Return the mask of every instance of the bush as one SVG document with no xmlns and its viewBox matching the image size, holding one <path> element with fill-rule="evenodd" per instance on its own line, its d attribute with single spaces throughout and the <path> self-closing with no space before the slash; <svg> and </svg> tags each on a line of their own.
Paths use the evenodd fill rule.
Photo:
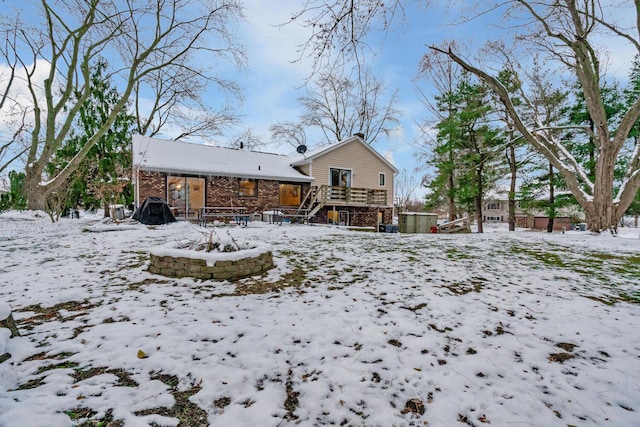
<svg viewBox="0 0 640 427">
<path fill-rule="evenodd" d="M 10 181 L 9 190 L 7 193 L 0 195 L 0 212 L 11 209 L 21 210 L 25 210 L 27 206 L 27 200 L 22 191 L 24 182 L 26 178 L 25 172 L 10 171 L 8 176 Z"/>
</svg>

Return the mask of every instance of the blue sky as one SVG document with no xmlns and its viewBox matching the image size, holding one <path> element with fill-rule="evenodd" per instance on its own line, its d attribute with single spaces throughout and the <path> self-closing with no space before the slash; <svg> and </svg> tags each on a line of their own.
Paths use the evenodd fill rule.
<svg viewBox="0 0 640 427">
<path fill-rule="evenodd" d="M 243 119 L 237 130 L 249 129 L 266 140 L 270 139 L 269 127 L 277 122 L 298 120 L 300 109 L 297 98 L 304 94 L 303 84 L 311 72 L 311 64 L 307 57 L 296 63 L 299 58 L 298 46 L 309 38 L 309 31 L 295 22 L 280 28 L 278 24 L 288 21 L 292 13 L 300 8 L 302 2 L 289 0 L 270 2 L 259 0 L 245 0 L 246 21 L 239 28 L 240 41 L 246 46 L 248 59 L 248 70 L 236 72 L 235 79 L 242 87 L 244 100 L 238 111 Z M 388 95 L 398 89 L 398 102 L 396 106 L 402 113 L 400 127 L 388 138 L 382 135 L 372 144 L 380 153 L 391 158 L 398 169 L 412 171 L 419 165 L 414 156 L 414 145 L 417 134 L 416 124 L 426 113 L 418 98 L 414 81 L 417 75 L 420 59 L 427 50 L 425 45 L 442 41 L 451 32 L 444 24 L 443 16 L 434 12 L 426 13 L 417 10 L 408 11 L 405 26 L 399 20 L 392 32 L 374 34 L 371 46 L 376 52 L 370 52 L 366 60 L 372 67 L 375 75 L 388 86 Z M 321 141 L 321 137 L 308 131 L 308 142 L 310 146 Z M 269 146 L 265 150 L 286 153 L 294 148 Z M 423 81 L 419 84 L 424 88 L 427 84 Z M 414 8 L 415 2 L 407 2 Z"/>
<path fill-rule="evenodd" d="M 245 46 L 248 60 L 246 70 L 237 70 L 228 64 L 216 64 L 212 67 L 223 77 L 235 80 L 242 88 L 243 101 L 235 112 L 241 116 L 241 123 L 224 136 L 229 137 L 248 129 L 266 141 L 270 140 L 269 127 L 276 122 L 297 121 L 300 114 L 300 107 L 297 99 L 305 93 L 303 86 L 312 70 L 310 61 L 304 57 L 300 58 L 299 48 L 309 37 L 309 30 L 296 22 L 282 27 L 278 24 L 288 21 L 293 13 L 299 10 L 304 2 L 300 0 L 280 0 L 276 2 L 261 0 L 244 0 L 246 19 L 237 26 L 238 41 Z M 380 153 L 389 157 L 398 169 L 413 170 L 417 165 L 414 157 L 415 123 L 424 112 L 417 97 L 413 81 L 417 74 L 420 58 L 426 50 L 425 44 L 437 41 L 437 36 L 446 32 L 438 26 L 444 21 L 439 15 L 418 13 L 407 13 L 408 25 L 402 26 L 400 21 L 396 22 L 396 30 L 385 34 L 374 34 L 371 46 L 376 52 L 369 52 L 367 63 L 372 66 L 375 76 L 387 85 L 389 95 L 397 89 L 399 97 L 396 106 L 402 113 L 401 124 L 389 139 L 382 135 L 372 144 Z M 210 100 L 211 108 L 216 109 L 224 104 L 222 93 L 213 90 L 204 97 Z M 266 146 L 262 150 L 284 153 L 294 151 L 292 146 Z M 173 138 L 179 134 L 179 130 L 167 128 L 157 136 L 163 138 Z M 311 148 L 323 139 L 308 130 L 308 144 Z M 46 66 L 39 66 L 38 71 L 43 79 L 48 70 Z M 414 7 L 417 2 L 409 0 L 408 4 Z M 194 138 L 190 138 L 189 142 L 200 142 Z M 227 142 L 225 138 L 221 138 L 221 145 Z"/>
<path fill-rule="evenodd" d="M 416 88 L 417 83 L 426 94 L 434 94 L 431 85 L 423 79 L 416 82 L 421 58 L 428 50 L 427 45 L 438 45 L 447 40 L 455 40 L 461 44 L 467 44 L 469 53 L 477 50 L 487 38 L 506 35 L 495 31 L 501 20 L 501 9 L 462 24 L 455 24 L 461 19 L 453 5 L 450 11 L 446 6 L 425 8 L 419 5 L 427 2 L 408 0 L 403 22 L 398 18 L 389 32 L 373 32 L 369 43 L 372 49 L 366 59 L 376 76 L 388 86 L 389 94 L 398 89 L 398 102 L 396 106 L 402 113 L 400 126 L 388 137 L 381 135 L 373 144 L 374 148 L 391 160 L 400 171 L 404 169 L 418 177 L 426 172 L 423 165 L 415 159 L 416 143 L 419 133 L 417 126 L 429 113 L 421 103 Z M 226 136 L 231 136 L 248 129 L 266 141 L 270 140 L 269 127 L 276 122 L 297 121 L 301 110 L 297 100 L 304 93 L 303 84 L 311 72 L 311 62 L 306 58 L 300 58 L 299 48 L 309 37 L 309 30 L 298 23 L 292 23 L 280 28 L 281 23 L 288 21 L 292 13 L 298 11 L 304 2 L 300 0 L 280 0 L 276 2 L 263 0 L 244 0 L 246 20 L 237 27 L 239 42 L 246 47 L 248 63 L 246 70 L 237 70 L 224 63 L 216 66 L 223 78 L 232 78 L 240 84 L 244 98 L 236 111 L 241 117 L 241 123 Z M 634 58 L 625 45 L 608 43 L 610 65 L 608 71 L 620 79 L 626 78 L 629 62 Z M 222 104 L 222 95 L 213 90 L 208 96 L 214 109 Z M 266 146 L 265 151 L 288 153 L 293 147 Z M 312 147 L 323 138 L 308 131 L 308 143 Z M 172 138 L 178 133 L 168 129 L 158 137 Z M 415 192 L 418 198 L 426 192 L 422 189 Z M 472 3 L 463 1 L 458 4 L 464 6 Z"/>
<path fill-rule="evenodd" d="M 426 172 L 424 165 L 416 157 L 418 139 L 421 135 L 417 124 L 430 114 L 420 101 L 416 85 L 426 94 L 434 94 L 430 83 L 423 79 L 417 81 L 421 57 L 429 51 L 427 45 L 440 45 L 443 41 L 455 39 L 462 44 L 467 44 L 471 52 L 480 47 L 491 32 L 486 29 L 500 20 L 499 11 L 484 15 L 480 18 L 463 24 L 456 24 L 461 18 L 445 7 L 432 6 L 428 9 L 419 5 L 426 3 L 409 0 L 403 19 L 396 19 L 390 31 L 371 32 L 366 61 L 377 78 L 387 85 L 389 94 L 398 89 L 398 101 L 396 106 L 402 113 L 400 124 L 390 136 L 381 135 L 371 145 L 388 159 L 400 170 L 404 169 L 416 177 L 417 186 L 414 196 L 421 199 L 427 191 L 419 186 L 420 179 Z M 279 26 L 282 22 L 287 22 L 292 14 L 300 9 L 302 0 L 281 0 L 277 2 L 269 2 L 262 0 L 244 0 L 246 21 L 239 28 L 240 41 L 247 47 L 248 69 L 235 74 L 235 78 L 242 87 L 244 100 L 238 111 L 242 118 L 242 123 L 235 131 L 248 129 L 265 140 L 270 140 L 269 127 L 276 122 L 297 121 L 301 110 L 296 98 L 304 94 L 303 84 L 313 71 L 308 58 L 300 58 L 299 48 L 309 37 L 309 30 L 298 23 Z M 308 144 L 312 146 L 322 140 L 322 136 L 307 129 Z M 266 146 L 262 150 L 284 153 L 288 153 L 293 147 Z"/>
<path fill-rule="evenodd" d="M 428 50 L 427 45 L 438 45 L 447 40 L 455 40 L 469 52 L 476 52 L 489 37 L 505 36 L 501 14 L 505 9 L 497 9 L 467 22 L 457 14 L 455 6 L 450 10 L 444 6 L 425 8 L 418 5 L 426 3 L 408 0 L 404 23 L 398 19 L 390 32 L 373 33 L 370 42 L 372 50 L 367 58 L 377 78 L 385 82 L 390 93 L 398 89 L 398 108 L 403 113 L 400 125 L 390 137 L 381 136 L 372 145 L 382 154 L 390 158 L 399 170 L 405 169 L 417 176 L 424 174 L 425 168 L 415 157 L 418 134 L 417 124 L 430 114 L 421 103 L 416 90 L 416 83 L 425 93 L 433 95 L 433 88 L 423 79 L 416 82 L 421 58 Z M 296 99 L 304 93 L 302 86 L 311 71 L 310 61 L 304 57 L 300 62 L 294 63 L 299 57 L 298 47 L 309 38 L 308 29 L 296 23 L 278 27 L 282 23 L 288 21 L 292 13 L 298 10 L 303 2 L 299 0 L 282 0 L 275 2 L 260 0 L 245 0 L 246 21 L 239 29 L 241 40 L 247 48 L 248 69 L 235 75 L 242 87 L 245 99 L 238 112 L 242 115 L 241 129 L 249 129 L 266 140 L 270 139 L 269 126 L 280 121 L 297 121 L 300 109 Z M 613 44 L 608 40 L 603 40 L 609 51 L 608 72 L 619 79 L 626 79 L 628 65 L 633 56 L 626 46 Z M 268 151 L 286 152 L 293 147 L 266 147 Z M 322 138 L 309 132 L 308 141 L 311 146 Z M 426 190 L 418 188 L 414 195 L 421 198 Z M 462 7 L 469 6 L 470 2 L 461 2 Z"/>
</svg>

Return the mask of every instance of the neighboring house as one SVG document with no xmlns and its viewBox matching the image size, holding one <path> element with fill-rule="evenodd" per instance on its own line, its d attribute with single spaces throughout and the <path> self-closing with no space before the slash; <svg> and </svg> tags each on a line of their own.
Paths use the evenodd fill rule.
<svg viewBox="0 0 640 427">
<path fill-rule="evenodd" d="M 515 217 L 516 227 L 527 228 L 538 230 L 546 230 L 549 222 L 549 218 L 542 209 L 522 209 L 518 200 L 516 206 Z M 486 200 L 483 207 L 483 220 L 486 222 L 508 222 L 509 217 L 508 206 L 508 200 L 495 197 L 495 198 Z M 553 229 L 559 231 L 563 229 L 570 229 L 580 222 L 583 215 L 574 206 L 560 209 L 559 215 L 554 218 L 554 222 Z"/>
<path fill-rule="evenodd" d="M 483 212 L 483 222 L 508 222 L 509 218 L 509 203 L 507 200 L 495 199 L 488 199 L 484 201 Z"/>
<path fill-rule="evenodd" d="M 361 136 L 355 136 L 327 147 L 302 155 L 288 156 L 164 140 L 135 135 L 133 139 L 133 175 L 136 208 L 148 197 L 153 196 L 165 199 L 178 219 L 197 219 L 201 207 L 244 207 L 249 214 L 260 214 L 278 208 L 295 208 L 311 222 L 340 222 L 347 225 L 374 226 L 379 222 L 391 222 L 394 175 L 397 171 L 389 162 L 364 142 Z"/>
<path fill-rule="evenodd" d="M 549 221 L 549 217 L 544 215 L 538 215 L 530 214 L 526 215 L 523 214 L 516 216 L 516 227 L 528 228 L 536 230 L 547 230 Z M 557 231 L 573 229 L 580 221 L 573 217 L 562 216 L 554 217 L 553 230 Z"/>
</svg>

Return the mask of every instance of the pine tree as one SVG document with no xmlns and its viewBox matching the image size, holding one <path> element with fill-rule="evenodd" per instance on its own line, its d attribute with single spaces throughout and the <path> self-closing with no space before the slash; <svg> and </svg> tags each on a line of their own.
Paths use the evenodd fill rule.
<svg viewBox="0 0 640 427">
<path fill-rule="evenodd" d="M 132 185 L 128 177 L 131 170 L 131 152 L 130 147 L 131 133 L 134 117 L 124 110 L 118 115 L 114 123 L 91 149 L 69 181 L 66 192 L 61 195 L 57 194 L 56 204 L 52 202 L 53 198 L 49 198 L 49 203 L 53 210 L 60 209 L 64 211 L 81 206 L 88 209 L 104 208 L 105 216 L 109 216 L 109 205 L 116 203 L 130 204 L 133 199 Z M 88 140 L 107 120 L 119 98 L 119 94 L 108 79 L 103 79 L 103 72 L 108 64 L 102 59 L 92 71 L 90 96 L 81 106 L 75 126 L 71 133 L 71 137 L 63 144 L 47 167 L 48 175 L 54 175 L 65 167 L 82 148 Z"/>
<path fill-rule="evenodd" d="M 437 169 L 436 179 L 431 184 L 432 195 L 446 194 L 452 204 L 470 213 L 475 213 L 479 233 L 483 231 L 482 205 L 485 193 L 498 175 L 495 164 L 496 156 L 503 141 L 498 137 L 499 131 L 488 124 L 493 111 L 486 88 L 482 85 L 473 83 L 465 75 L 451 93 L 445 93 L 437 99 L 438 105 L 442 105 L 447 114 L 438 124 L 438 144 L 434 152 L 433 163 Z"/>
</svg>

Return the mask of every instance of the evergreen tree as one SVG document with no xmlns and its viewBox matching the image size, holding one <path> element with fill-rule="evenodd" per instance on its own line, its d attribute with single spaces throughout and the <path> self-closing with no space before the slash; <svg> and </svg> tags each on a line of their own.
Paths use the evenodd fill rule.
<svg viewBox="0 0 640 427">
<path fill-rule="evenodd" d="M 24 172 L 10 171 L 8 175 L 9 179 L 9 187 L 7 192 L 0 195 L 0 212 L 10 209 L 22 210 L 26 209 L 27 203 L 26 197 L 24 195 L 23 190 L 23 186 L 26 176 Z"/>
<path fill-rule="evenodd" d="M 627 212 L 627 214 L 633 216 L 634 218 L 634 225 L 637 229 L 638 225 L 638 220 L 640 216 L 640 190 Z"/>
<path fill-rule="evenodd" d="M 54 209 L 60 209 L 64 211 L 81 206 L 88 210 L 104 207 L 105 216 L 109 216 L 108 205 L 116 203 L 130 204 L 133 199 L 132 183 L 129 178 L 131 167 L 131 151 L 130 147 L 131 131 L 135 118 L 123 110 L 118 114 L 114 123 L 100 139 L 96 142 L 69 181 L 63 198 L 59 193 L 49 200 L 49 204 Z M 109 80 L 103 78 L 103 72 L 108 64 L 102 59 L 92 71 L 90 96 L 81 106 L 75 126 L 71 133 L 71 137 L 63 144 L 47 167 L 48 175 L 53 176 L 65 167 L 82 148 L 85 144 L 107 120 L 120 96 Z M 56 203 L 51 202 L 56 199 Z"/>
<path fill-rule="evenodd" d="M 525 211 L 531 211 L 535 212 L 542 211 L 548 219 L 547 228 L 547 232 L 552 232 L 554 226 L 555 218 L 559 216 L 563 208 L 576 205 L 576 201 L 572 194 L 566 191 L 566 186 L 562 178 L 548 161 L 544 160 L 540 155 L 537 162 L 532 163 L 534 172 L 525 179 L 520 188 L 519 194 L 521 206 Z"/>
<path fill-rule="evenodd" d="M 640 58 L 637 54 L 634 59 L 632 70 L 630 72 L 628 87 L 623 92 L 624 104 L 627 106 L 632 105 L 632 103 L 640 97 Z M 635 145 L 637 145 L 640 138 L 640 120 L 637 120 L 633 126 L 628 137 L 633 139 Z"/>
<path fill-rule="evenodd" d="M 553 73 L 543 67 L 540 60 L 534 58 L 534 65 L 528 74 L 531 85 L 529 89 L 530 93 L 525 99 L 526 109 L 522 112 L 522 116 L 536 125 L 541 136 L 549 140 L 561 140 L 571 138 L 564 125 L 564 119 L 568 110 L 567 103 L 569 93 L 553 86 L 554 77 Z M 523 208 L 543 209 L 548 218 L 547 231 L 552 233 L 554 222 L 560 208 L 559 203 L 565 201 L 565 196 L 559 196 L 557 190 L 566 190 L 566 184 L 551 162 L 541 160 L 531 163 L 532 167 L 529 172 L 529 177 L 521 187 L 521 196 Z"/>
<path fill-rule="evenodd" d="M 456 201 L 456 173 L 459 168 L 457 161 L 459 130 L 455 124 L 452 117 L 459 102 L 458 94 L 452 91 L 436 96 L 436 105 L 439 111 L 443 113 L 443 118 L 437 126 L 436 144 L 428 163 L 433 166 L 436 171 L 435 176 L 428 185 L 430 191 L 425 202 L 425 208 L 429 210 L 442 206 L 446 200 L 449 221 L 455 220 L 458 212 Z"/>
<path fill-rule="evenodd" d="M 633 104 L 634 100 L 640 98 L 640 57 L 636 55 L 630 75 L 628 87 L 623 91 L 624 101 L 625 105 L 629 106 Z M 638 191 L 634 200 L 627 211 L 627 214 L 634 216 L 635 220 L 635 227 L 638 227 L 638 218 L 640 215 L 640 191 Z M 640 141 L 640 120 L 637 120 L 633 126 L 629 134 L 629 138 L 632 140 L 634 149 L 637 149 Z"/>
<path fill-rule="evenodd" d="M 447 115 L 438 124 L 438 144 L 434 152 L 434 163 L 437 168 L 436 179 L 431 183 L 432 195 L 446 194 L 449 199 L 455 201 L 455 205 L 476 216 L 478 232 L 483 232 L 482 206 L 485 193 L 499 175 L 495 163 L 496 156 L 503 141 L 498 137 L 499 131 L 488 124 L 493 111 L 486 88 L 482 85 L 472 83 L 468 76 L 464 76 L 452 92 L 443 94 L 438 100 L 438 104 L 446 108 Z"/>
<path fill-rule="evenodd" d="M 567 147 L 578 161 L 584 166 L 589 178 L 593 180 L 595 176 L 596 156 L 596 146 L 593 136 L 595 133 L 595 125 L 587 108 L 582 88 L 576 83 L 573 90 L 574 100 L 571 106 L 567 107 L 563 112 L 566 116 L 568 125 L 581 125 L 586 126 L 591 130 L 587 138 L 584 132 L 568 132 L 564 138 L 567 142 Z M 608 120 L 615 129 L 625 108 L 624 100 L 618 84 L 614 82 L 613 84 L 607 85 L 603 85 L 600 90 L 602 95 L 605 113 Z"/>
</svg>

